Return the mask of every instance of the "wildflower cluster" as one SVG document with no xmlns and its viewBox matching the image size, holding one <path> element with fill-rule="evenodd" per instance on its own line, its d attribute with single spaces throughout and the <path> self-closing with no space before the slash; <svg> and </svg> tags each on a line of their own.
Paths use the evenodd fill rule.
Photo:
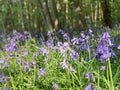
<svg viewBox="0 0 120 90">
<path fill-rule="evenodd" d="M 70 89 L 74 90 L 78 88 L 80 88 L 80 90 L 102 90 L 101 88 L 105 89 L 109 87 L 110 88 L 111 83 L 109 84 L 107 83 L 110 82 L 111 75 L 110 77 L 107 69 L 111 69 L 107 62 L 109 61 L 114 63 L 111 67 L 113 67 L 114 64 L 118 64 L 117 58 L 116 58 L 118 54 L 114 51 L 117 49 L 120 50 L 120 45 L 116 45 L 111 39 L 111 37 L 108 32 L 103 33 L 103 35 L 99 38 L 95 39 L 93 34 L 94 32 L 90 29 L 87 31 L 83 31 L 78 35 L 74 35 L 73 33 L 69 33 L 64 30 L 60 29 L 57 33 L 53 33 L 50 31 L 48 31 L 46 37 L 35 38 L 30 35 L 29 32 L 25 31 L 22 33 L 20 33 L 15 30 L 14 30 L 12 35 L 8 38 L 6 39 L 6 43 L 1 47 L 3 47 L 0 51 L 1 52 L 0 57 L 0 68 L 3 72 L 0 72 L 0 80 L 1 86 L 7 86 L 15 90 L 16 89 L 26 89 L 30 90 L 34 89 L 39 90 L 39 89 L 44 90 L 48 90 L 49 88 L 55 90 L 65 90 Z M 108 84 L 108 86 L 104 87 L 103 83 L 102 83 L 98 82 L 101 81 L 102 82 L 102 80 Z M 120 87 L 119 83 L 117 82 L 115 83 L 116 87 Z M 114 77 L 119 77 L 118 74 L 112 74 L 116 76 Z M 104 76 L 104 79 L 100 79 L 103 78 Z M 110 61 L 113 60 L 115 61 Z M 107 76 L 106 74 L 107 71 Z M 20 84 L 22 83 L 23 85 Z"/>
</svg>

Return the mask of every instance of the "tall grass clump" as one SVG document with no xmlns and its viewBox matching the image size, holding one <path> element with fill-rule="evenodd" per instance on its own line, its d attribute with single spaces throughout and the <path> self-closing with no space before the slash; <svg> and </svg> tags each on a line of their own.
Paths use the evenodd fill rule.
<svg viewBox="0 0 120 90">
<path fill-rule="evenodd" d="M 117 27 L 112 30 L 104 29 L 105 32 L 101 32 L 97 33 L 93 30 L 89 29 L 90 30 L 79 32 L 75 31 L 65 32 L 67 31 L 61 29 L 57 32 L 52 33 L 49 31 L 44 35 L 40 34 L 39 38 L 32 37 L 30 33 L 26 31 L 25 30 L 22 34 L 13 29 L 13 33 L 8 35 L 3 35 L 2 42 L 0 45 L 0 89 L 21 90 L 119 90 L 120 88 L 120 82 L 119 84 L 120 78 L 120 73 L 119 69 L 120 67 L 119 63 L 120 63 L 119 57 L 120 53 L 119 51 L 120 47 L 119 38 L 119 33 L 115 33 L 115 32 L 120 30 L 120 28 L 117 28 Z"/>
</svg>

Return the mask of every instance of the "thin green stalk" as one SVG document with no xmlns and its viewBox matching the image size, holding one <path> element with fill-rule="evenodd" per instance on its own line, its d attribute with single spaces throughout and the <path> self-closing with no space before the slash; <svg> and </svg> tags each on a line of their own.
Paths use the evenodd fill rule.
<svg viewBox="0 0 120 90">
<path fill-rule="evenodd" d="M 114 90 L 114 86 L 112 76 L 112 71 L 111 67 L 110 58 L 108 61 L 108 65 L 110 77 L 111 85 L 112 90 Z"/>
<path fill-rule="evenodd" d="M 100 72 L 99 74 L 99 68 L 98 71 L 98 84 L 97 82 L 99 88 L 99 84 L 100 80 L 99 82 L 100 77 L 99 79 Z"/>
</svg>

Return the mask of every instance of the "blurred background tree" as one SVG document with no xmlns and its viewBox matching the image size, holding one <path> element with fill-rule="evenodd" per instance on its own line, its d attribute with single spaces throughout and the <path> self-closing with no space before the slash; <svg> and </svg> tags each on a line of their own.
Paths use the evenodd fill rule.
<svg viewBox="0 0 120 90">
<path fill-rule="evenodd" d="M 61 28 L 65 28 L 79 30 L 85 29 L 90 27 L 94 27 L 107 26 L 112 27 L 116 24 L 120 23 L 120 0 L 0 0 L 0 29 L 2 29 L 8 32 L 12 31 L 13 29 L 17 29 L 18 31 L 27 30 L 31 31 L 32 32 L 40 32 L 49 30 L 54 31 L 52 30 L 57 30 Z"/>
</svg>

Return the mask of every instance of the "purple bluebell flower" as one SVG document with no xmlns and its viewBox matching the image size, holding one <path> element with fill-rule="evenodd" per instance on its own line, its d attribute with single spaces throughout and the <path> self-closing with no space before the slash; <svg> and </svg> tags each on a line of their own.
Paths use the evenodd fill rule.
<svg viewBox="0 0 120 90">
<path fill-rule="evenodd" d="M 65 40 L 69 40 L 69 37 L 67 33 L 64 33 L 63 36 Z"/>
<path fill-rule="evenodd" d="M 111 40 L 110 36 L 108 32 L 105 32 L 101 38 L 99 39 L 103 42 L 107 42 L 106 43 L 108 46 L 112 46 L 113 44 Z"/>
<path fill-rule="evenodd" d="M 90 36 L 88 35 L 86 35 L 85 40 L 91 39 L 90 38 Z"/>
<path fill-rule="evenodd" d="M 71 72 L 77 73 L 75 72 L 77 72 L 71 65 L 69 69 Z"/>
<path fill-rule="evenodd" d="M 62 69 L 67 69 L 68 67 L 68 63 L 66 59 L 64 59 L 64 61 L 60 63 L 62 67 Z"/>
<path fill-rule="evenodd" d="M 44 64 L 46 64 L 47 60 L 49 59 L 49 55 L 47 53 L 46 56 L 44 60 Z"/>
<path fill-rule="evenodd" d="M 115 61 L 114 59 L 114 63 L 117 63 L 116 59 Z"/>
<path fill-rule="evenodd" d="M 85 72 L 85 78 L 92 81 L 93 82 L 95 82 L 95 78 L 93 74 L 91 72 L 87 72 L 86 74 Z"/>
<path fill-rule="evenodd" d="M 18 65 L 22 64 L 22 60 L 18 58 L 17 61 Z"/>
<path fill-rule="evenodd" d="M 113 58 L 116 57 L 116 53 L 110 48 L 109 47 L 109 51 L 111 54 L 112 59 Z"/>
<path fill-rule="evenodd" d="M 110 54 L 109 49 L 106 45 L 107 44 L 101 43 L 100 43 L 97 48 L 98 58 L 101 62 L 104 62 L 108 60 L 108 58 L 112 57 L 111 56 L 111 52 Z"/>
<path fill-rule="evenodd" d="M 62 46 L 59 47 L 61 53 L 64 54 L 66 54 L 64 53 L 68 50 L 66 49 L 69 49 L 69 43 L 68 42 L 64 42 Z"/>
<path fill-rule="evenodd" d="M 113 46 L 113 43 L 110 38 L 107 40 L 109 46 Z"/>
<path fill-rule="evenodd" d="M 104 51 L 108 51 L 108 48 L 105 43 L 100 43 L 97 48 L 97 52 L 102 53 L 104 53 Z"/>
<path fill-rule="evenodd" d="M 50 39 L 45 42 L 46 46 L 50 48 L 54 46 L 54 42 L 53 39 Z"/>
<path fill-rule="evenodd" d="M 9 66 L 8 62 L 3 62 L 2 65 L 2 69 L 4 69 L 4 68 Z"/>
<path fill-rule="evenodd" d="M 7 60 L 12 58 L 13 56 L 13 54 L 8 55 L 6 56 Z"/>
<path fill-rule="evenodd" d="M 95 86 L 94 85 L 93 90 L 97 90 L 97 87 Z"/>
<path fill-rule="evenodd" d="M 102 38 L 105 39 L 110 38 L 110 36 L 108 32 L 107 32 L 103 33 L 103 34 Z"/>
<path fill-rule="evenodd" d="M 24 35 L 28 35 L 28 32 L 26 31 L 24 31 Z"/>
<path fill-rule="evenodd" d="M 28 56 L 28 51 L 23 51 L 22 54 L 24 56 Z"/>
<path fill-rule="evenodd" d="M 79 39 L 75 37 L 74 37 L 71 41 L 73 45 L 79 44 Z"/>
<path fill-rule="evenodd" d="M 62 46 L 59 48 L 61 53 L 64 54 L 65 54 L 66 50 L 67 49 Z"/>
<path fill-rule="evenodd" d="M 41 76 L 46 74 L 46 69 L 45 68 L 41 68 L 38 72 L 37 75 L 38 73 L 38 77 L 42 77 Z"/>
<path fill-rule="evenodd" d="M 2 83 L 6 83 L 8 79 L 8 76 L 5 76 L 2 81 Z"/>
<path fill-rule="evenodd" d="M 0 76 L 0 82 L 4 83 L 5 84 L 7 82 L 8 78 L 8 76 L 5 76 L 3 72 Z"/>
<path fill-rule="evenodd" d="M 4 61 L 1 57 L 0 59 L 0 62 L 1 64 L 5 62 Z"/>
<path fill-rule="evenodd" d="M 93 33 L 94 32 L 90 29 L 89 28 L 89 33 Z"/>
<path fill-rule="evenodd" d="M 83 50 L 87 48 L 87 46 L 86 42 L 82 42 L 80 46 L 78 48 L 79 50 Z"/>
<path fill-rule="evenodd" d="M 75 50 L 71 50 L 70 53 L 70 55 L 73 61 L 76 61 L 79 56 L 79 55 Z"/>
<path fill-rule="evenodd" d="M 17 33 L 17 31 L 15 30 L 13 30 L 13 34 L 16 35 Z"/>
<path fill-rule="evenodd" d="M 68 42 L 64 42 L 63 44 L 64 48 L 68 48 L 69 47 L 69 43 Z"/>
<path fill-rule="evenodd" d="M 92 89 L 91 84 L 90 82 L 85 88 L 84 90 L 91 90 Z"/>
<path fill-rule="evenodd" d="M 52 82 L 52 87 L 54 90 L 58 90 L 58 84 L 54 82 Z"/>
<path fill-rule="evenodd" d="M 37 53 L 33 53 L 33 55 L 36 59 L 38 55 Z"/>
<path fill-rule="evenodd" d="M 66 33 L 61 29 L 57 32 L 62 34 Z"/>
<path fill-rule="evenodd" d="M 30 65 L 35 68 L 36 68 L 36 62 L 37 61 L 33 60 Z"/>
<path fill-rule="evenodd" d="M 23 64 L 24 64 L 23 69 L 23 71 L 27 71 L 30 72 L 30 66 L 28 62 L 29 61 L 24 61 Z"/>
<path fill-rule="evenodd" d="M 81 34 L 82 39 L 83 38 L 85 38 L 85 35 L 83 31 Z"/>
<path fill-rule="evenodd" d="M 51 32 L 50 29 L 47 33 L 47 36 L 51 36 Z"/>
<path fill-rule="evenodd" d="M 4 46 L 4 49 L 8 52 L 10 52 L 15 51 L 13 52 L 17 51 L 17 43 L 14 37 L 12 39 L 11 37 L 9 41 L 11 42 L 7 44 Z"/>
<path fill-rule="evenodd" d="M 62 42 L 57 42 L 58 47 L 62 46 Z"/>
<path fill-rule="evenodd" d="M 98 57 L 101 62 L 105 62 L 109 60 L 107 59 L 110 58 L 111 54 L 112 53 L 107 52 L 104 53 L 100 55 L 99 53 Z"/>
<path fill-rule="evenodd" d="M 40 47 L 40 52 L 44 57 L 44 55 L 49 53 L 48 50 L 42 47 Z"/>
<path fill-rule="evenodd" d="M 88 73 L 84 73 L 86 74 L 84 75 L 86 79 L 90 79 L 90 72 L 86 72 Z"/>
<path fill-rule="evenodd" d="M 120 49 L 120 45 L 119 46 L 118 44 L 117 49 Z"/>
<path fill-rule="evenodd" d="M 104 71 L 106 68 L 106 66 L 101 66 L 100 69 L 102 71 Z"/>
<path fill-rule="evenodd" d="M 90 75 L 90 80 L 93 82 L 95 82 L 95 78 L 93 74 Z"/>
<path fill-rule="evenodd" d="M 79 40 L 79 43 L 82 42 L 86 41 L 85 40 L 85 39 L 80 37 L 78 40 Z"/>
</svg>

